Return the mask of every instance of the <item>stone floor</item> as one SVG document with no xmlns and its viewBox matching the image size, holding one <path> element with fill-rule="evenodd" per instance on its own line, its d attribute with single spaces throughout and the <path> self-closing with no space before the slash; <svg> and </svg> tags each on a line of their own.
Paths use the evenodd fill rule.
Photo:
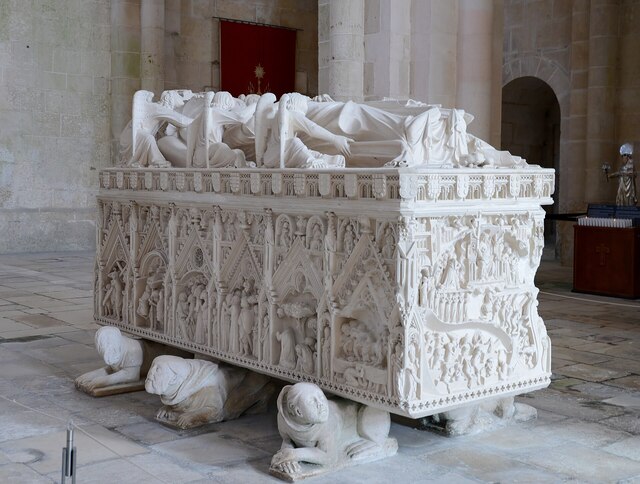
<svg viewBox="0 0 640 484">
<path fill-rule="evenodd" d="M 194 431 L 173 431 L 153 421 L 159 398 L 142 392 L 99 399 L 91 398 L 73 389 L 74 376 L 102 365 L 93 349 L 92 294 L 92 256 L 87 253 L 59 253 L 0 257 L 0 483 L 58 482 L 60 478 L 61 449 L 65 444 L 65 430 L 70 418 L 77 425 L 78 483 L 156 483 L 203 482 L 242 483 L 277 482 L 267 474 L 270 458 L 280 445 L 274 414 L 247 417 Z M 448 438 L 394 422 L 391 434 L 398 439 L 400 449 L 396 457 L 310 480 L 317 483 L 440 482 L 640 482 L 640 302 L 573 294 L 570 290 L 571 271 L 547 261 L 539 272 L 540 310 L 552 337 L 554 378 L 550 388 L 518 398 L 538 409 L 538 420 L 473 436 Z"/>
</svg>

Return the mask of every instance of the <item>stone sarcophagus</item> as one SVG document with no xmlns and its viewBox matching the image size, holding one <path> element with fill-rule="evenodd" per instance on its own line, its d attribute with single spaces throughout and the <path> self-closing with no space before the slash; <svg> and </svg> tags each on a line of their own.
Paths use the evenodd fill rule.
<svg viewBox="0 0 640 484">
<path fill-rule="evenodd" d="M 538 311 L 534 277 L 543 250 L 543 205 L 552 203 L 554 171 L 533 167 L 400 167 L 357 169 L 200 168 L 167 168 L 150 166 L 113 168 L 102 171 L 98 205 L 95 313 L 97 321 L 141 337 L 199 353 L 289 381 L 311 381 L 326 391 L 401 415 L 423 417 L 490 398 L 522 393 L 546 386 L 550 378 L 550 342 Z"/>
</svg>

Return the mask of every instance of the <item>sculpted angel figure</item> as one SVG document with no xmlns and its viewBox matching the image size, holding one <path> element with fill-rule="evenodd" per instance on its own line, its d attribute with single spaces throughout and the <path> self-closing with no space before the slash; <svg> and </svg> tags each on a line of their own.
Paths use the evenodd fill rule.
<svg viewBox="0 0 640 484">
<path fill-rule="evenodd" d="M 231 125 L 244 125 L 252 118 L 255 111 L 255 104 L 247 106 L 244 102 L 239 101 L 226 91 L 214 93 L 210 92 L 205 93 L 203 110 L 189 127 L 187 131 L 188 135 L 187 152 L 187 166 L 218 168 L 229 167 L 246 167 L 246 160 L 245 153 L 240 149 L 232 149 L 223 139 L 226 128 Z"/>
<path fill-rule="evenodd" d="M 339 168 L 345 166 L 345 155 L 349 155 L 349 144 L 351 140 L 344 136 L 335 134 L 314 122 L 305 115 L 307 98 L 301 94 L 283 94 L 276 107 L 274 103 L 275 97 L 266 93 L 258 104 L 257 113 L 256 154 L 264 166 L 271 168 L 314 168 L 335 167 Z M 337 153 L 329 154 L 309 148 L 301 139 L 303 135 L 307 139 L 331 145 Z"/>
<path fill-rule="evenodd" d="M 283 440 L 281 448 L 271 459 L 270 473 L 291 480 L 316 474 L 343 465 L 350 461 L 373 460 L 395 454 L 397 450 L 397 440 L 388 437 L 390 418 L 387 412 L 343 399 L 327 399 L 319 387 L 310 383 L 299 383 L 283 387 L 278 399 L 278 430 Z"/>
<path fill-rule="evenodd" d="M 186 116 L 177 111 L 192 95 L 191 91 L 164 91 L 158 104 L 153 102 L 154 92 L 142 90 L 134 93 L 132 121 L 125 128 L 120 136 L 120 151 L 119 156 L 121 164 L 133 166 L 148 166 L 167 167 L 171 166 L 159 148 L 156 136 L 163 125 L 168 123 L 179 128 L 185 128 L 191 123 L 192 118 Z"/>
</svg>

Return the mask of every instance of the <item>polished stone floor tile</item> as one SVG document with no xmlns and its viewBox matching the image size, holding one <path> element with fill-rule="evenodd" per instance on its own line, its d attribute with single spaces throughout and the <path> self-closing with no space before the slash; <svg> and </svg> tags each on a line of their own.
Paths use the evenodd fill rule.
<svg viewBox="0 0 640 484">
<path fill-rule="evenodd" d="M 541 467 L 549 471 L 562 475 L 574 477 L 581 481 L 595 483 L 615 482 L 625 479 L 636 477 L 640 474 L 640 466 L 637 461 L 609 453 L 599 449 L 594 449 L 578 444 L 570 446 L 562 445 L 549 448 L 545 451 L 533 453 L 522 458 L 526 462 Z"/>
<path fill-rule="evenodd" d="M 280 483 L 267 473 L 271 456 L 280 445 L 275 410 L 183 432 L 159 424 L 153 417 L 161 404 L 158 397 L 141 392 L 96 399 L 76 391 L 72 382 L 77 375 L 103 365 L 93 346 L 96 326 L 93 321 L 92 288 L 93 255 L 88 253 L 0 256 L 0 452 L 0 482 L 59 482 L 61 452 L 69 419 L 90 433 L 93 439 L 77 431 L 78 483 Z M 550 262 L 539 270 L 540 314 L 545 318 L 552 344 L 553 382 L 549 388 L 518 397 L 517 401 L 537 407 L 539 419 L 470 436 L 451 438 L 415 429 L 416 422 L 394 417 L 390 434 L 398 440 L 399 452 L 396 457 L 314 478 L 309 484 L 394 482 L 399 483 L 580 482 L 640 482 L 640 302 L 626 301 L 594 296 L 571 293 L 571 271 Z"/>
</svg>

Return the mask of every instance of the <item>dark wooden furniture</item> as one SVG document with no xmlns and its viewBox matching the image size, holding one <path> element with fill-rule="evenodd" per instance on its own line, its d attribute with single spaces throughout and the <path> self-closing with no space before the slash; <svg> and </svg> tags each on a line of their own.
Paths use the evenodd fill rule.
<svg viewBox="0 0 640 484">
<path fill-rule="evenodd" d="M 573 283 L 573 291 L 628 298 L 640 298 L 640 227 L 628 228 L 615 228 L 584 226 L 575 225 Z"/>
</svg>

